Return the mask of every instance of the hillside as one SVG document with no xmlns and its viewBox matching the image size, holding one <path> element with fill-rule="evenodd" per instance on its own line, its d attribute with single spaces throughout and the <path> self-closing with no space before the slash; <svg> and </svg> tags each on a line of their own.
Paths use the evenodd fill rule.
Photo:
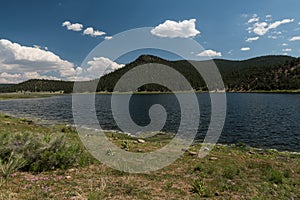
<svg viewBox="0 0 300 200">
<path fill-rule="evenodd" d="M 241 61 L 234 61 L 219 59 L 214 60 L 222 76 L 227 91 L 234 91 L 273 90 L 296 90 L 300 89 L 300 59 L 287 56 L 264 56 Z M 185 76 L 195 90 L 199 90 L 206 91 L 207 89 L 201 76 L 193 66 L 189 62 L 184 60 L 174 61 L 168 61 L 158 57 L 149 55 L 142 55 L 135 60 L 124 67 L 113 72 L 105 75 L 100 80 L 98 86 L 97 91 L 106 91 L 111 92 L 119 79 L 128 71 L 139 65 L 150 63 L 158 63 L 170 66 Z M 29 91 L 33 92 L 46 91 L 54 92 L 55 91 L 63 91 L 70 94 L 73 90 L 73 86 L 74 82 L 68 81 L 44 80 L 40 80 L 32 79 L 19 84 L 4 87 L 0 87 L 0 92 L 6 92 Z M 167 88 L 152 84 L 139 87 L 139 91 L 167 91 Z M 211 61 L 191 61 L 198 67 L 207 67 L 207 63 Z M 81 82 L 83 86 L 79 92 L 84 92 L 86 87 L 99 79 L 86 82 Z M 174 79 L 174 85 L 178 84 L 176 79 Z M 142 78 L 142 76 L 136 78 Z"/>
<path fill-rule="evenodd" d="M 26 91 L 35 92 L 43 92 L 48 91 L 46 92 L 64 91 L 68 93 L 71 93 L 73 90 L 73 86 L 74 82 L 68 81 L 49 80 L 37 79 L 33 79 L 14 85 L 0 88 L 0 92 L 5 93 Z"/>
<path fill-rule="evenodd" d="M 227 91 L 238 91 L 261 90 L 293 90 L 300 89 L 300 60 L 289 56 L 265 56 L 242 61 L 233 61 L 218 59 L 214 60 L 222 76 Z M 141 55 L 138 59 L 122 68 L 102 77 L 98 89 L 100 91 L 112 91 L 114 86 L 123 74 L 136 66 L 148 63 L 158 63 L 170 66 L 178 71 L 187 78 L 195 90 L 207 90 L 206 86 L 202 78 L 196 69 L 187 61 L 182 60 L 178 61 L 168 61 L 155 56 L 145 55 Z M 166 91 L 166 88 L 155 85 L 146 85 L 140 88 L 140 91 Z M 208 61 L 193 61 L 193 64 L 199 67 L 207 67 Z M 173 80 L 175 85 L 177 84 L 177 80 Z"/>
</svg>

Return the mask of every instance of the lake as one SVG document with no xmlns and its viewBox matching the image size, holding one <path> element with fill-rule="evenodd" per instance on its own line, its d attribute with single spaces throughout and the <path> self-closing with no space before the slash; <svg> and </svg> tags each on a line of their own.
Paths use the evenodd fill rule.
<svg viewBox="0 0 300 200">
<path fill-rule="evenodd" d="M 270 148 L 274 149 L 300 152 L 300 94 L 269 94 L 247 93 L 227 93 L 227 114 L 225 124 L 220 138 L 218 142 L 223 144 L 244 143 L 250 146 L 260 148 Z M 8 113 L 17 116 L 38 118 L 43 124 L 64 123 L 73 124 L 72 103 L 72 95 L 64 95 L 47 98 L 6 100 L 0 101 L 0 112 Z M 180 106 L 174 94 L 145 94 L 143 95 L 133 95 L 130 101 L 130 114 L 134 122 L 141 126 L 145 126 L 150 123 L 150 119 L 148 115 L 149 108 L 155 104 L 159 104 L 163 106 L 167 113 L 167 120 L 162 130 L 168 132 L 177 132 L 180 122 Z M 96 111 L 99 123 L 103 129 L 112 130 L 117 130 L 119 129 L 112 115 L 111 106 L 111 95 L 102 95 L 96 95 Z M 211 108 L 209 95 L 205 93 L 198 93 L 197 96 L 199 102 L 200 112 L 200 123 L 196 140 L 201 142 L 207 131 L 210 120 L 210 108 Z M 189 114 L 193 115 L 193 109 L 191 109 Z"/>
</svg>

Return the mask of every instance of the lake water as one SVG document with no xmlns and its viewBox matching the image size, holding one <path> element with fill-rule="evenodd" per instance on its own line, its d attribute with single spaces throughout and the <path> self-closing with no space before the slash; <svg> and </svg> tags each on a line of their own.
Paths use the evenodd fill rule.
<svg viewBox="0 0 300 200">
<path fill-rule="evenodd" d="M 300 152 L 300 94 L 283 94 L 227 93 L 227 114 L 225 124 L 219 142 L 227 144 L 236 143 L 245 143 L 253 147 L 262 148 L 272 148 L 280 150 L 296 151 Z M 60 122 L 73 124 L 72 103 L 72 95 L 65 95 L 48 98 L 32 99 L 4 100 L 0 102 L 0 112 L 5 112 L 13 115 L 25 117 L 33 117 L 41 119 L 45 123 L 51 124 L 55 122 Z M 155 104 L 161 104 L 165 109 L 167 113 L 167 120 L 162 131 L 172 132 L 176 133 L 180 123 L 180 106 L 174 94 L 158 94 L 150 95 L 133 95 L 130 101 L 130 114 L 135 123 L 141 126 L 145 126 L 150 123 L 150 119 L 148 115 L 149 108 Z M 99 123 L 103 129 L 114 130 L 119 130 L 112 115 L 111 108 L 111 95 L 96 95 L 96 110 Z M 201 141 L 206 133 L 210 119 L 210 99 L 208 94 L 199 93 L 197 96 L 201 113 L 199 126 L 197 140 Z M 192 116 L 193 109 L 191 109 Z"/>
</svg>

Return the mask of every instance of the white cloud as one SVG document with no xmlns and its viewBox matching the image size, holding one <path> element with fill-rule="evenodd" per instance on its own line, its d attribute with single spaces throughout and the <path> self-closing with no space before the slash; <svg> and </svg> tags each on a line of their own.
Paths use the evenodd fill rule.
<svg viewBox="0 0 300 200">
<path fill-rule="evenodd" d="M 106 34 L 106 33 L 102 31 L 94 30 L 93 27 L 90 27 L 86 28 L 83 32 L 84 35 L 89 35 L 93 37 L 101 36 Z"/>
<path fill-rule="evenodd" d="M 267 28 L 268 24 L 265 22 L 258 22 L 254 24 L 253 28 L 253 32 L 256 34 L 261 36 L 268 32 L 268 26 Z"/>
<path fill-rule="evenodd" d="M 105 40 L 109 40 L 113 38 L 112 36 L 105 36 L 104 38 Z"/>
<path fill-rule="evenodd" d="M 0 74 L 0 83 L 16 83 L 24 81 L 30 79 L 46 79 L 57 80 L 61 80 L 57 77 L 44 75 L 42 75 L 37 72 L 33 72 L 17 73 L 8 73 L 4 72 Z"/>
<path fill-rule="evenodd" d="M 0 66 L 1 82 L 18 82 L 32 78 L 43 78 L 58 79 L 62 78 L 65 79 L 76 74 L 73 63 L 62 59 L 54 53 L 39 48 L 23 46 L 5 39 L 0 39 Z M 57 74 L 57 77 L 51 76 L 48 74 Z"/>
<path fill-rule="evenodd" d="M 222 55 L 222 53 L 221 52 L 217 52 L 213 50 L 206 50 L 198 54 L 197 55 L 197 56 L 202 57 L 221 57 Z"/>
<path fill-rule="evenodd" d="M 18 73 L 14 74 L 11 74 L 9 73 L 4 72 L 0 74 L 0 77 L 6 79 L 17 79 L 21 77 L 22 75 Z"/>
<path fill-rule="evenodd" d="M 73 25 L 70 21 L 66 21 L 62 23 L 63 28 L 64 27 L 67 27 L 68 30 L 77 31 L 81 31 L 83 29 L 83 25 L 78 23 L 74 23 Z"/>
<path fill-rule="evenodd" d="M 67 27 L 68 30 L 79 31 L 83 31 L 83 35 L 88 35 L 94 37 L 102 36 L 106 34 L 105 32 L 97 30 L 93 30 L 95 29 L 92 27 L 88 27 L 84 29 L 84 30 L 83 29 L 84 26 L 82 24 L 76 23 L 72 24 L 70 21 L 66 21 L 62 23 L 62 24 L 63 27 Z M 107 40 L 113 38 L 110 36 L 105 36 L 107 37 L 103 38 Z"/>
<path fill-rule="evenodd" d="M 283 52 L 291 52 L 293 50 L 289 48 L 285 48 L 287 49 L 282 49 Z"/>
<path fill-rule="evenodd" d="M 179 22 L 168 20 L 152 29 L 151 32 L 154 35 L 161 37 L 176 38 L 176 37 L 183 38 L 188 38 L 193 37 L 201 33 L 200 32 L 200 31 L 196 29 L 196 24 L 195 26 L 196 19 L 192 19 L 188 20 L 180 21 Z"/>
<path fill-rule="evenodd" d="M 294 22 L 294 19 L 284 19 L 280 21 L 276 21 L 272 23 L 262 22 L 257 21 L 252 27 L 250 27 L 247 29 L 249 33 L 251 33 L 253 32 L 258 35 L 262 36 L 266 34 L 269 31 L 273 29 L 275 29 L 284 24 L 286 24 Z"/>
<path fill-rule="evenodd" d="M 299 41 L 300 40 L 300 36 L 295 36 L 290 39 L 288 40 L 291 41 Z"/>
<path fill-rule="evenodd" d="M 253 37 L 249 38 L 246 39 L 246 42 L 250 42 L 255 41 L 259 39 L 258 35 L 257 37 Z"/>
<path fill-rule="evenodd" d="M 288 46 L 288 44 L 287 43 L 283 43 L 282 46 Z"/>
<path fill-rule="evenodd" d="M 269 25 L 268 29 L 271 30 L 269 29 L 274 29 L 280 26 L 281 25 L 294 22 L 294 19 L 285 19 L 283 20 L 274 22 L 274 23 L 269 24 Z"/>
<path fill-rule="evenodd" d="M 244 47 L 239 50 L 243 51 L 249 51 L 251 49 L 248 47 Z"/>
<path fill-rule="evenodd" d="M 268 18 L 272 18 L 272 15 L 267 15 L 264 17 Z"/>
<path fill-rule="evenodd" d="M 87 69 L 88 75 L 90 79 L 98 78 L 104 75 L 117 69 L 121 68 L 125 66 L 124 64 L 119 64 L 113 61 L 108 58 L 102 57 L 94 57 L 93 59 L 87 62 L 87 63 L 89 66 Z"/>
<path fill-rule="evenodd" d="M 255 22 L 258 22 L 259 20 L 259 18 L 252 18 L 248 20 L 248 24 Z"/>
<path fill-rule="evenodd" d="M 249 24 L 254 22 L 258 22 L 260 18 L 256 15 L 258 14 L 255 14 L 252 16 L 253 17 L 249 19 L 247 23 Z"/>
<path fill-rule="evenodd" d="M 48 51 L 48 47 L 43 47 L 39 45 L 33 45 L 34 48 L 40 49 Z"/>
</svg>

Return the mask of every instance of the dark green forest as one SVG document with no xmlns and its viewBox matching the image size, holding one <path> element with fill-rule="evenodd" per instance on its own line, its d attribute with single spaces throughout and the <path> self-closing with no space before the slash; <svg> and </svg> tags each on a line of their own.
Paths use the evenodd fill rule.
<svg viewBox="0 0 300 200">
<path fill-rule="evenodd" d="M 220 59 L 213 60 L 221 74 L 225 85 L 226 91 L 246 91 L 244 92 L 263 90 L 267 91 L 274 90 L 296 90 L 300 89 L 300 58 L 296 58 L 287 56 L 264 56 L 241 61 L 232 61 Z M 212 61 L 187 61 L 183 60 L 175 61 L 168 61 L 158 57 L 150 55 L 142 55 L 135 60 L 122 68 L 103 76 L 99 79 L 84 82 L 80 82 L 81 87 L 75 92 L 93 92 L 91 86 L 98 83 L 97 92 L 112 92 L 117 81 L 127 72 L 135 67 L 143 64 L 156 63 L 166 65 L 176 70 L 186 78 L 194 89 L 198 91 L 208 91 L 206 85 L 201 76 L 194 67 L 205 68 L 210 67 Z M 69 81 L 43 80 L 32 79 L 15 85 L 8 85 L 0 87 L 0 92 L 4 93 L 11 92 L 29 91 L 32 92 L 46 92 L 64 91 L 64 93 L 72 93 L 74 82 Z M 138 88 L 138 91 L 168 91 L 168 89 L 159 85 L 153 84 L 149 84 Z M 179 84 L 176 78 L 169 80 L 173 85 L 178 85 L 179 90 L 184 90 Z M 143 79 L 143 74 L 142 74 L 134 78 L 138 79 Z"/>
</svg>

